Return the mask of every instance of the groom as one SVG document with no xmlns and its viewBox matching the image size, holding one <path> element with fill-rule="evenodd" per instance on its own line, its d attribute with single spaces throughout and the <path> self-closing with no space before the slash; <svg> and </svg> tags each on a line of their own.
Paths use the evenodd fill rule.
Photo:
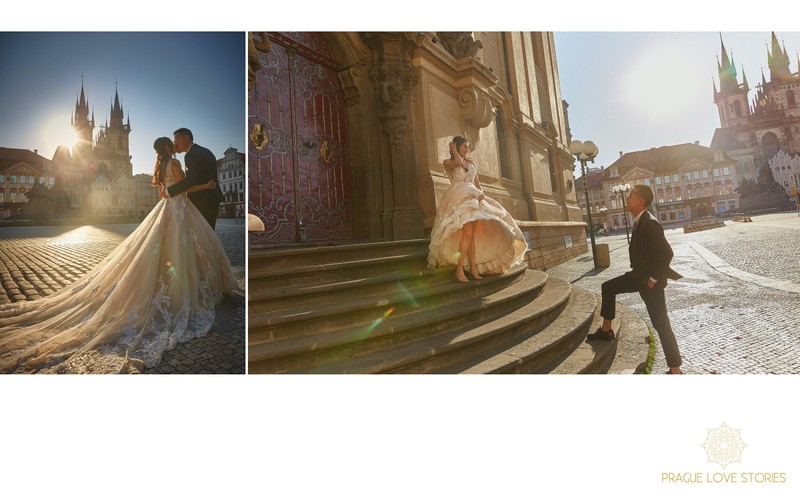
<svg viewBox="0 0 800 504">
<path fill-rule="evenodd" d="M 217 179 L 217 166 L 216 159 L 211 151 L 193 142 L 193 134 L 188 128 L 179 128 L 173 134 L 174 149 L 176 153 L 186 153 L 184 160 L 186 168 L 186 177 L 181 181 L 167 188 L 166 193 L 162 192 L 162 197 L 172 197 L 195 185 L 202 184 Z M 214 230 L 217 217 L 219 204 L 224 199 L 219 185 L 214 189 L 210 189 L 188 193 L 188 197 L 210 225 Z"/>
</svg>

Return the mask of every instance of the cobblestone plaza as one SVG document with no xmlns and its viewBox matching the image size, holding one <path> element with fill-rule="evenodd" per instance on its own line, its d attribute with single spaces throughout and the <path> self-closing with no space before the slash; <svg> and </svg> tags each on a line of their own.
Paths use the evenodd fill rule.
<svg viewBox="0 0 800 504">
<path fill-rule="evenodd" d="M 104 258 L 136 228 L 138 223 L 95 226 L 29 226 L 0 228 L 0 304 L 15 301 L 36 299 L 48 295 L 73 282 Z M 219 219 L 215 228 L 236 274 L 239 286 L 235 295 L 217 307 L 214 326 L 205 337 L 197 338 L 166 352 L 159 366 L 145 371 L 149 373 L 245 373 L 245 334 L 244 269 L 245 257 L 244 226 L 231 219 Z"/>
<path fill-rule="evenodd" d="M 800 374 L 800 218 L 795 211 L 753 216 L 751 224 L 725 220 L 726 227 L 685 234 L 681 228 L 666 229 L 665 234 L 674 251 L 672 267 L 685 277 L 670 283 L 666 290 L 667 306 L 683 358 L 685 372 L 704 374 Z M 591 252 L 551 269 L 548 273 L 599 293 L 601 283 L 630 270 L 626 237 L 624 233 L 596 239 L 598 244 L 609 244 L 611 267 L 594 271 Z M 645 306 L 637 293 L 620 295 L 616 300 L 630 307 L 649 323 Z M 658 349 L 654 373 L 666 370 L 663 353 Z"/>
</svg>

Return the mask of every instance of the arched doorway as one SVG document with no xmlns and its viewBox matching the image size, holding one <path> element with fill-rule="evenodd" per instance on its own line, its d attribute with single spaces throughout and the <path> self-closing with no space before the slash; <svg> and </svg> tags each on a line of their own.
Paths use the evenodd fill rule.
<svg viewBox="0 0 800 504">
<path fill-rule="evenodd" d="M 698 217 L 706 217 L 710 214 L 705 204 L 699 204 L 697 208 L 697 213 Z"/>
<path fill-rule="evenodd" d="M 352 213 L 350 173 L 347 152 L 347 128 L 345 99 L 337 76 L 337 62 L 322 33 L 270 33 L 271 51 L 260 54 L 262 69 L 258 71 L 255 84 L 249 94 L 249 167 L 249 210 L 265 223 L 265 232 L 251 233 L 253 245 L 312 241 L 343 240 L 352 238 Z"/>
</svg>

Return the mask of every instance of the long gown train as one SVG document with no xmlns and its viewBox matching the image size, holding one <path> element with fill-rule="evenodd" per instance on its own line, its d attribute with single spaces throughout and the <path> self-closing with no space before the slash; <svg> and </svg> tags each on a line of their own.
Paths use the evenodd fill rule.
<svg viewBox="0 0 800 504">
<path fill-rule="evenodd" d="M 33 372 L 106 373 L 127 372 L 157 365 L 165 351 L 209 331 L 215 319 L 215 305 L 221 301 L 224 293 L 235 291 L 237 284 L 231 265 L 216 234 L 184 193 L 172 198 L 162 199 L 135 230 L 106 258 L 76 282 L 53 295 L 39 300 L 9 304 L 0 307 L 0 372 Z"/>
</svg>

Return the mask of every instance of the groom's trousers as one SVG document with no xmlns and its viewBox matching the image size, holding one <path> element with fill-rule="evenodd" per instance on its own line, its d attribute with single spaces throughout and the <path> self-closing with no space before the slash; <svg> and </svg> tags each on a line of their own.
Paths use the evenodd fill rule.
<svg viewBox="0 0 800 504">
<path fill-rule="evenodd" d="M 658 335 L 669 367 L 681 367 L 682 361 L 675 336 L 672 330 L 667 311 L 664 292 L 664 288 L 657 284 L 651 289 L 633 276 L 631 271 L 620 276 L 607 281 L 602 284 L 602 296 L 601 315 L 604 319 L 613 320 L 615 315 L 616 294 L 638 292 L 645 303 L 651 322 Z"/>
</svg>

